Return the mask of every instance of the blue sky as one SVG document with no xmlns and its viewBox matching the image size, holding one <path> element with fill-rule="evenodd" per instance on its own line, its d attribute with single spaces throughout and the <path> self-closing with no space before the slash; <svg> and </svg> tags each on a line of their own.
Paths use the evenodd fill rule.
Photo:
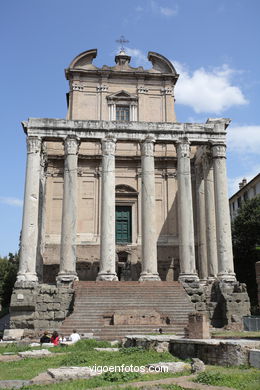
<svg viewBox="0 0 260 390">
<path fill-rule="evenodd" d="M 64 118 L 66 114 L 66 94 L 68 86 L 64 76 L 64 70 L 75 56 L 83 51 L 94 48 L 98 49 L 97 65 L 113 64 L 118 45 L 115 41 L 123 34 L 130 41 L 127 45 L 134 66 L 139 65 L 149 67 L 146 57 L 148 51 L 156 51 L 171 60 L 180 74 L 176 95 L 176 111 L 178 122 L 203 122 L 209 117 L 228 117 L 233 120 L 228 133 L 228 174 L 230 195 L 236 192 L 239 181 L 244 177 L 250 179 L 260 171 L 260 100 L 259 55 L 260 29 L 259 25 L 260 5 L 259 0 L 134 0 L 130 1 L 116 0 L 73 0 L 9 0 L 1 4 L 0 44 L 1 52 L 1 96 L 0 211 L 0 255 L 7 255 L 9 251 L 17 251 L 21 226 L 26 154 L 25 139 L 20 122 L 30 117 L 43 117 Z"/>
</svg>

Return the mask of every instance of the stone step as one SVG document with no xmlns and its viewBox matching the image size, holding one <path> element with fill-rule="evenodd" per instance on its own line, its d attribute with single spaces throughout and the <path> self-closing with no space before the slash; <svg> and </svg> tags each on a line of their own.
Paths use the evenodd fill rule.
<svg viewBox="0 0 260 390">
<path fill-rule="evenodd" d="M 79 333 L 94 333 L 94 337 L 98 337 L 104 339 L 112 339 L 125 336 L 127 334 L 155 333 L 161 327 L 165 333 L 174 333 L 180 335 L 184 335 L 184 330 L 187 324 L 188 317 L 188 313 L 194 310 L 194 308 L 181 284 L 177 282 L 94 282 L 74 282 L 75 292 L 74 312 L 68 317 L 64 321 L 60 329 L 60 333 L 65 334 L 70 334 L 75 327 Z M 161 316 L 167 316 L 170 320 L 170 325 L 159 325 L 155 324 L 141 325 L 137 323 L 132 325 L 106 325 L 104 321 L 104 317 L 111 316 L 117 311 L 125 311 L 123 310 L 132 311 L 131 310 L 139 312 L 153 310 L 158 311 Z"/>
</svg>

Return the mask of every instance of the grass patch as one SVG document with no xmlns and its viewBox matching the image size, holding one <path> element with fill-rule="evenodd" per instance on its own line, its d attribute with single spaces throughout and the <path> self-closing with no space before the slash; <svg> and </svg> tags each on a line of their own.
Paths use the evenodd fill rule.
<svg viewBox="0 0 260 390">
<path fill-rule="evenodd" d="M 241 338 L 245 339 L 249 338 L 260 339 L 260 331 L 213 331 L 212 334 L 212 338 L 237 338 L 237 339 Z"/>
<path fill-rule="evenodd" d="M 135 387 L 131 386 L 131 382 L 135 382 L 150 381 L 167 378 L 177 377 L 190 374 L 187 370 L 186 372 L 173 374 L 171 373 L 146 374 L 144 375 L 136 373 L 106 373 L 100 376 L 89 379 L 84 379 L 51 384 L 49 385 L 30 385 L 22 388 L 25 390 L 78 390 L 93 389 L 97 387 L 104 387 L 111 386 L 115 385 L 114 389 L 118 388 L 117 385 L 126 383 L 130 381 L 128 389 L 135 389 Z M 169 389 L 178 390 L 182 390 L 182 388 L 178 386 L 172 385 L 172 387 L 164 387 Z M 146 389 L 146 387 L 143 388 Z"/>
<path fill-rule="evenodd" d="M 95 347 L 103 347 L 110 346 L 110 344 L 105 342 L 101 342 L 94 340 L 81 340 L 79 343 L 66 347 L 58 347 L 50 348 L 51 352 L 67 352 L 65 354 L 41 358 L 27 358 L 22 360 L 10 362 L 1 362 L 0 380 L 18 379 L 22 379 L 26 380 L 31 379 L 40 373 L 45 371 L 49 368 L 55 368 L 63 366 L 120 366 L 124 363 L 127 367 L 131 365 L 138 366 L 144 366 L 150 363 L 154 363 L 162 361 L 166 362 L 179 360 L 167 352 L 159 353 L 155 351 L 148 351 L 137 348 L 122 349 L 118 352 L 99 352 L 94 350 Z M 92 378 L 96 380 L 100 378 Z"/>
<path fill-rule="evenodd" d="M 204 384 L 209 385 L 232 387 L 239 390 L 258 390 L 260 387 L 260 370 L 252 368 L 242 367 L 221 367 L 209 366 L 205 372 L 199 373 L 195 381 L 195 382 Z"/>
<path fill-rule="evenodd" d="M 41 349 L 43 348 L 39 347 L 31 347 L 28 345 L 24 344 L 8 343 L 9 344 L 0 345 L 0 355 L 4 353 L 8 353 L 17 354 L 18 352 L 22 352 L 30 350 Z M 45 347 L 44 349 L 46 349 Z"/>
</svg>

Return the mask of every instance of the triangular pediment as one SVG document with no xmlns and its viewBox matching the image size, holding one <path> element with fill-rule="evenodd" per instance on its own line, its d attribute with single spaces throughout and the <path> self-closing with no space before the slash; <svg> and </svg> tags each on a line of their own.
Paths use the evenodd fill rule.
<svg viewBox="0 0 260 390">
<path fill-rule="evenodd" d="M 137 96 L 133 94 L 131 94 L 128 92 L 124 90 L 120 90 L 122 91 L 119 91 L 108 96 L 106 97 L 109 99 L 137 99 Z"/>
<path fill-rule="evenodd" d="M 124 184 L 118 184 L 120 185 L 116 185 L 116 193 L 123 193 L 127 194 L 131 193 L 133 194 L 137 194 L 137 191 L 132 187 L 128 185 Z"/>
</svg>

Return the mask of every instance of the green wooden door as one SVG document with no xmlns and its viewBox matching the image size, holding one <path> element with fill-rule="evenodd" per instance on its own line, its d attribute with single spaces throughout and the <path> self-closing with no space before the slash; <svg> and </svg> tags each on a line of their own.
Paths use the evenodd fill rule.
<svg viewBox="0 0 260 390">
<path fill-rule="evenodd" d="M 131 221 L 131 206 L 116 206 L 116 243 L 130 243 L 132 242 Z"/>
</svg>

